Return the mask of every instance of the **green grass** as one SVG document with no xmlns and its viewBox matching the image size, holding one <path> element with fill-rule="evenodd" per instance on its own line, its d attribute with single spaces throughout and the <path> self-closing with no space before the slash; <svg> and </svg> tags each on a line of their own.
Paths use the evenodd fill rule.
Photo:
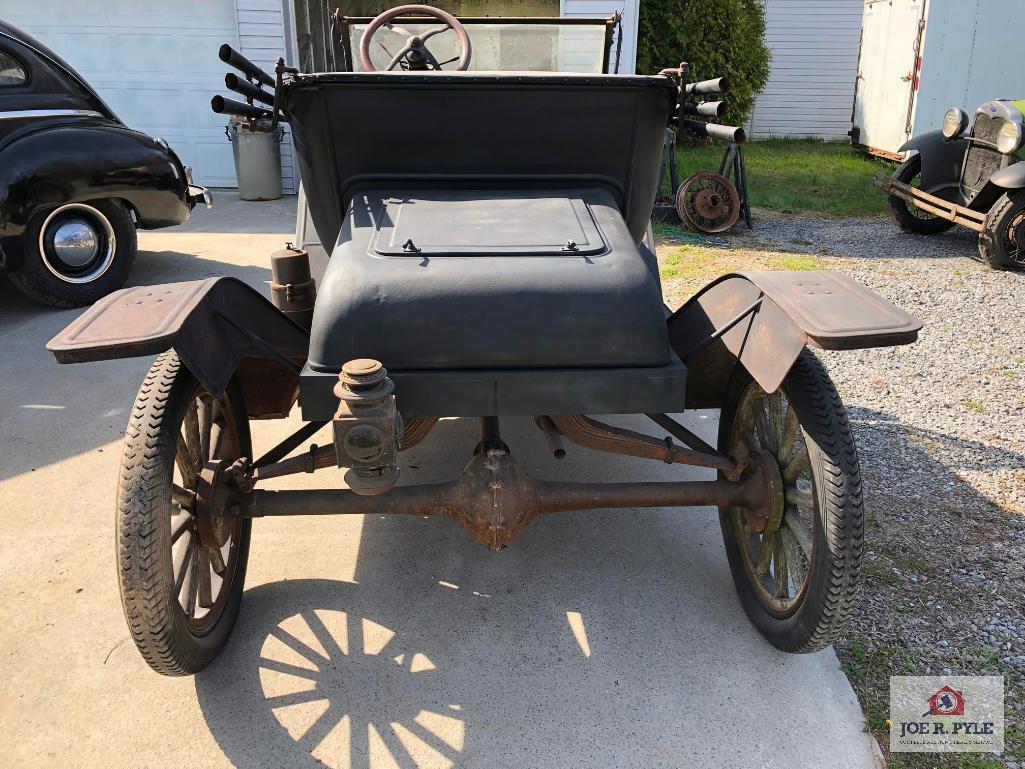
<svg viewBox="0 0 1025 769">
<path fill-rule="evenodd" d="M 878 172 L 892 173 L 893 165 L 854 150 L 848 143 L 798 139 L 772 139 L 763 141 L 753 141 L 744 145 L 749 188 L 752 206 L 788 214 L 807 213 L 841 216 L 868 217 L 886 213 L 885 195 L 872 182 Z M 681 181 L 698 170 L 717 171 L 724 145 L 711 141 L 704 147 L 681 146 L 678 150 Z"/>
</svg>

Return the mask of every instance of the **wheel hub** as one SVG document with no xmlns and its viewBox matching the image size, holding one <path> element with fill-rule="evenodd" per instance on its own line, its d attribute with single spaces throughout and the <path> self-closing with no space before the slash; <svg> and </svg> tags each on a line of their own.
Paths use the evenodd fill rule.
<svg viewBox="0 0 1025 769">
<path fill-rule="evenodd" d="M 781 525 L 785 509 L 785 489 L 780 467 L 774 455 L 767 450 L 761 449 L 751 453 L 747 458 L 764 480 L 764 505 L 757 509 L 743 508 L 747 527 L 752 533 L 764 534 L 778 531 Z"/>
<path fill-rule="evenodd" d="M 710 189 L 705 189 L 698 192 L 695 197 L 694 204 L 695 209 L 703 218 L 710 219 L 717 219 L 722 215 L 723 201 L 722 196 L 715 191 Z"/>
<path fill-rule="evenodd" d="M 65 264 L 73 268 L 82 268 L 89 264 L 97 255 L 99 248 L 99 239 L 95 230 L 85 221 L 81 219 L 73 219 L 60 224 L 56 229 L 53 236 L 53 250 L 56 256 Z"/>
<path fill-rule="evenodd" d="M 231 487 L 226 484 L 228 470 L 232 463 L 228 460 L 212 460 L 207 462 L 198 476 L 196 513 L 197 525 L 201 543 L 208 548 L 220 548 L 229 540 L 234 522 L 231 509 L 237 506 L 236 496 Z"/>
</svg>

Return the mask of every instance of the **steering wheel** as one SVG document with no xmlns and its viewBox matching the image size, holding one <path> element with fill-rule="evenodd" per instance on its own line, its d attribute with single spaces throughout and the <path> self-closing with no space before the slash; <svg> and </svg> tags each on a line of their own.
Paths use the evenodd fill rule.
<svg viewBox="0 0 1025 769">
<path fill-rule="evenodd" d="M 360 40 L 359 51 L 360 63 L 366 72 L 376 71 L 370 57 L 370 49 L 373 36 L 382 27 L 386 27 L 395 32 L 406 37 L 405 45 L 390 61 L 386 69 L 390 72 L 405 59 L 403 69 L 414 70 L 441 70 L 443 64 L 452 63 L 454 59 L 439 63 L 427 48 L 425 43 L 430 38 L 451 29 L 457 36 L 460 46 L 457 70 L 464 71 L 469 67 L 471 55 L 471 43 L 465 28 L 454 16 L 440 9 L 424 5 L 404 5 L 384 11 L 373 19 L 365 30 Z M 415 35 L 402 28 L 391 24 L 392 20 L 403 16 L 427 16 L 443 22 L 445 26 L 432 29 L 421 35 Z"/>
</svg>

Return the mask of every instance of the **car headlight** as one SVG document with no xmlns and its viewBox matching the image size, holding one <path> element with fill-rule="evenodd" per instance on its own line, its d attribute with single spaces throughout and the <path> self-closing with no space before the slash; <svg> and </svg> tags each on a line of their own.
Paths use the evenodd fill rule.
<svg viewBox="0 0 1025 769">
<path fill-rule="evenodd" d="M 998 133 L 996 144 L 998 151 L 1004 154 L 1010 154 L 1015 153 L 1021 144 L 1022 140 L 1022 127 L 1016 122 L 1006 121 Z"/>
<path fill-rule="evenodd" d="M 965 111 L 959 108 L 950 108 L 945 114 L 942 123 L 942 132 L 945 138 L 952 139 L 961 135 L 967 128 L 969 119 Z"/>
</svg>

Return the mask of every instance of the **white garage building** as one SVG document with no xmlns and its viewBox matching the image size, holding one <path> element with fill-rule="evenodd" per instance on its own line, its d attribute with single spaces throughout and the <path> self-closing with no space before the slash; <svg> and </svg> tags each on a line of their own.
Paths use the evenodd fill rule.
<svg viewBox="0 0 1025 769">
<path fill-rule="evenodd" d="M 223 79 L 227 68 L 217 57 L 218 46 L 226 41 L 252 61 L 269 72 L 280 55 L 292 66 L 296 60 L 296 17 L 292 0 L 102 0 L 0 0 L 0 16 L 42 41 L 75 67 L 129 126 L 167 140 L 187 165 L 192 165 L 197 183 L 212 187 L 234 187 L 236 183 L 230 144 L 225 134 L 226 118 L 209 110 L 210 96 L 225 92 Z M 624 12 L 621 72 L 634 72 L 638 0 L 540 0 L 554 15 L 606 17 L 617 9 Z M 282 173 L 285 192 L 295 192 L 299 186 L 291 146 L 287 137 L 282 146 Z M 477 8 L 487 7 L 486 15 L 513 14 L 518 0 L 471 2 L 469 15 L 483 15 Z"/>
</svg>

